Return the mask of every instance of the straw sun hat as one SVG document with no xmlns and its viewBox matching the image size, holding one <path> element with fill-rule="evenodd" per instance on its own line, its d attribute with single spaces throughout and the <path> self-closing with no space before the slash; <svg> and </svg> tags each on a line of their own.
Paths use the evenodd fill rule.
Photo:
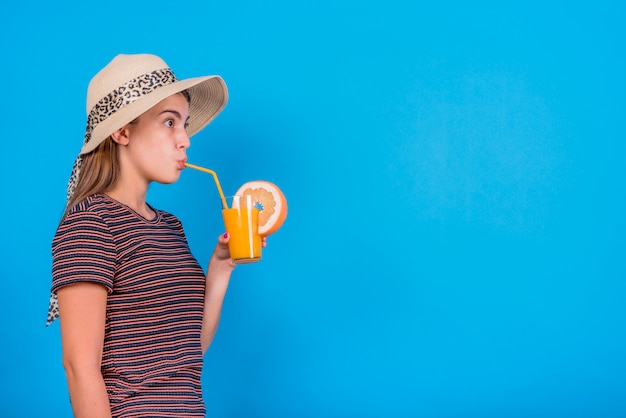
<svg viewBox="0 0 626 418">
<path fill-rule="evenodd" d="M 163 60 L 155 55 L 143 54 L 135 55 L 118 55 L 98 73 L 93 78 L 89 84 L 87 96 L 87 112 L 88 118 L 84 145 L 79 154 L 86 154 L 93 150 L 110 135 L 145 112 L 170 95 L 187 90 L 191 96 L 190 107 L 190 116 L 187 130 L 190 137 L 206 126 L 225 106 L 227 99 L 227 90 L 224 81 L 218 76 L 208 76 L 179 80 Z"/>
<path fill-rule="evenodd" d="M 191 136 L 198 132 L 211 122 L 221 111 L 227 103 L 228 93 L 224 82 L 220 76 L 207 76 L 178 80 L 173 72 L 163 60 L 157 56 L 148 54 L 122 54 L 117 56 L 93 77 L 89 84 L 87 94 L 87 124 L 83 145 L 74 164 L 67 188 L 67 200 L 72 197 L 79 177 L 84 155 L 94 150 L 114 132 L 132 121 L 164 99 L 176 93 L 187 91 L 190 97 L 187 133 Z M 58 306 L 56 294 L 51 294 L 47 323 L 48 325 L 58 318 Z"/>
</svg>

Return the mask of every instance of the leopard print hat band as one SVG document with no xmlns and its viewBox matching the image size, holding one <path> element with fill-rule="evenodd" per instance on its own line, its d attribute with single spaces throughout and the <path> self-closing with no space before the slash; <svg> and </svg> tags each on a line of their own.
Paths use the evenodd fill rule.
<svg viewBox="0 0 626 418">
<path fill-rule="evenodd" d="M 102 98 L 92 107 L 88 114 L 86 131 L 83 145 L 89 144 L 94 128 L 101 122 L 105 120 L 115 112 L 136 101 L 143 96 L 150 94 L 156 88 L 176 82 L 177 80 L 174 74 L 169 68 L 165 68 L 144 74 L 125 83 L 118 87 Z M 82 154 L 87 152 L 80 152 Z"/>
<path fill-rule="evenodd" d="M 148 54 L 122 54 L 117 56 L 99 72 L 94 76 L 89 84 L 87 95 L 87 124 L 82 148 L 75 162 L 68 182 L 67 193 L 67 203 L 71 199 L 77 184 L 83 160 L 82 156 L 92 151 L 115 131 L 138 117 L 164 99 L 176 93 L 187 90 L 190 96 L 189 113 L 187 132 L 191 136 L 198 132 L 213 120 L 221 111 L 227 103 L 228 93 L 224 82 L 220 76 L 208 76 L 179 80 L 163 60 L 157 56 Z M 46 325 L 50 325 L 59 316 L 57 296 L 51 293 Z"/>
</svg>

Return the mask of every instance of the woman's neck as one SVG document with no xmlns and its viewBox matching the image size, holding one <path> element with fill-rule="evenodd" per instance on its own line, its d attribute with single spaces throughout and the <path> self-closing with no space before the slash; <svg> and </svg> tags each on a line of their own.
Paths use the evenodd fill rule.
<svg viewBox="0 0 626 418">
<path fill-rule="evenodd" d="M 127 206 L 142 216 L 147 219 L 153 219 L 156 215 L 153 209 L 148 205 L 146 200 L 147 192 L 147 188 L 135 190 L 128 187 L 124 188 L 118 187 L 114 187 L 111 189 L 104 192 L 113 199 Z"/>
</svg>

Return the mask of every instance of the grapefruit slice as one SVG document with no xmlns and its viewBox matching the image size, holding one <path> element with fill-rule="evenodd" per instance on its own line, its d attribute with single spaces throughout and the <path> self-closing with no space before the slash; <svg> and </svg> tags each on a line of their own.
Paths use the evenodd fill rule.
<svg viewBox="0 0 626 418">
<path fill-rule="evenodd" d="M 260 210 L 258 218 L 258 233 L 262 236 L 267 236 L 274 233 L 281 227 L 285 220 L 287 215 L 287 202 L 285 197 L 281 190 L 274 184 L 270 182 L 261 180 L 246 182 L 237 190 L 236 195 L 251 195 L 254 203 Z"/>
</svg>

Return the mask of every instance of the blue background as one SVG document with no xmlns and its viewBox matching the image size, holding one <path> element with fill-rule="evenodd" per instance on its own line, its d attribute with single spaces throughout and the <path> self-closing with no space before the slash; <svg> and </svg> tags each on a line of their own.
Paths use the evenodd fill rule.
<svg viewBox="0 0 626 418">
<path fill-rule="evenodd" d="M 5 6 L 0 27 L 3 140 L 2 265 L 0 415 L 4 417 L 71 416 L 61 358 L 59 326 L 44 327 L 50 284 L 50 242 L 63 210 L 67 177 L 84 136 L 86 87 L 91 77 L 118 53 L 150 52 L 162 56 L 181 78 L 210 74 L 222 74 L 230 89 L 230 103 L 216 121 L 191 140 L 190 162 L 216 169 L 228 194 L 250 179 L 268 179 L 281 187 L 289 200 L 289 215 L 282 229 L 271 237 L 260 264 L 237 267 L 226 298 L 220 328 L 207 356 L 202 385 L 210 417 L 626 417 L 626 220 L 626 132 L 626 7 L 623 1 L 563 2 L 530 1 L 507 5 L 496 2 L 331 1 L 129 2 L 11 2 Z M 188 170 L 174 186 L 153 185 L 148 201 L 181 217 L 196 257 L 205 266 L 217 235 L 222 232 L 218 195 L 210 176 Z"/>
</svg>

